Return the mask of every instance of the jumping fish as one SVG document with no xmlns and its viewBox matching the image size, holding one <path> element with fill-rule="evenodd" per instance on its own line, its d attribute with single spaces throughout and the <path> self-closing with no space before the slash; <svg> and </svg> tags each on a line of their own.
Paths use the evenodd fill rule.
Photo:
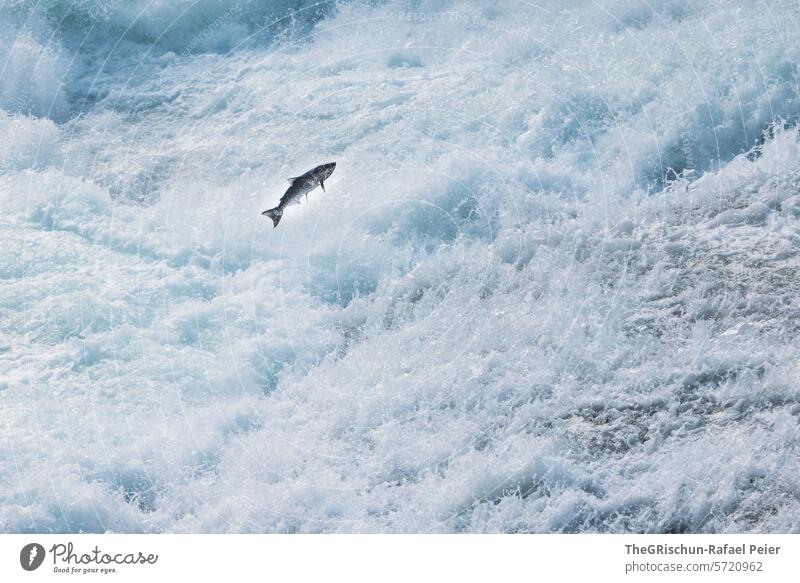
<svg viewBox="0 0 800 583">
<path fill-rule="evenodd" d="M 302 196 L 306 196 L 306 201 L 309 192 L 320 186 L 324 192 L 324 180 L 331 176 L 337 164 L 333 162 L 320 165 L 299 176 L 288 179 L 290 186 L 281 198 L 277 207 L 262 212 L 262 215 L 266 215 L 273 220 L 274 228 L 277 227 L 287 206 L 294 204 L 299 204 Z"/>
</svg>

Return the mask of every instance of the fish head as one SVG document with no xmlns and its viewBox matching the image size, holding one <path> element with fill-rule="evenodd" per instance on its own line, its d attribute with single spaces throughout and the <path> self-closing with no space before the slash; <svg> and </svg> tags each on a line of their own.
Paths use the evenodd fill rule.
<svg viewBox="0 0 800 583">
<path fill-rule="evenodd" d="M 331 176 L 336 166 L 336 162 L 331 162 L 318 166 L 315 173 L 320 180 L 324 180 Z"/>
</svg>

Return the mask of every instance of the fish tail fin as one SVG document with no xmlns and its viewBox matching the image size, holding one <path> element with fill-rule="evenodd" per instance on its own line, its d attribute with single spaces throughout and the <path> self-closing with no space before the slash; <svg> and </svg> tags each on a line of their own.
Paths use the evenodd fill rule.
<svg viewBox="0 0 800 583">
<path fill-rule="evenodd" d="M 283 211 L 280 207 L 275 207 L 275 208 L 263 211 L 261 214 L 267 216 L 272 219 L 274 227 L 273 228 L 277 227 L 282 217 Z"/>
</svg>

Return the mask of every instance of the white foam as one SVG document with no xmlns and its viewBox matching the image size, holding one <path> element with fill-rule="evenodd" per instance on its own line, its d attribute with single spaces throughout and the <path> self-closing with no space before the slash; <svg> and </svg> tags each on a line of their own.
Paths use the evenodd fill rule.
<svg viewBox="0 0 800 583">
<path fill-rule="evenodd" d="M 260 38 L 226 53 L 251 34 L 268 11 L 231 15 L 207 35 L 202 32 L 235 4 L 209 2 L 174 23 L 186 3 L 111 4 L 99 23 L 84 2 L 45 53 L 72 57 L 84 35 L 91 34 L 71 66 L 56 58 L 49 85 L 23 79 L 13 87 L 42 87 L 36 111 L 2 113 L 0 125 L 10 136 L 0 157 L 0 347 L 2 422 L 0 528 L 5 531 L 343 531 L 796 531 L 796 461 L 797 390 L 796 303 L 798 134 L 792 127 L 800 110 L 791 66 L 800 47 L 792 3 L 738 19 L 727 3 L 665 4 L 656 11 L 628 2 L 554 7 L 438 1 L 340 6 L 275 43 Z M 258 213 L 277 202 L 289 177 L 327 160 L 339 163 L 332 177 L 274 228 Z M 60 73 L 68 98 L 59 117 L 48 109 Z M 134 31 L 101 67 L 104 52 L 135 19 Z M 50 3 L 40 22 L 60 22 L 62 4 Z"/>
</svg>

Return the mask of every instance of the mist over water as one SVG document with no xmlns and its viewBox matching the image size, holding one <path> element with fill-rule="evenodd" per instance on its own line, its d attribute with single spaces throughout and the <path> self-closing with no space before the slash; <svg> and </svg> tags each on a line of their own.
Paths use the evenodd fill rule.
<svg viewBox="0 0 800 583">
<path fill-rule="evenodd" d="M 261 1 L 0 1 L 0 484 L 0 532 L 795 532 L 800 530 L 800 349 L 800 164 L 799 15 L 794 2 L 597 1 L 536 4 L 512 1 L 265 2 Z M 290 177 L 331 160 L 337 171 L 301 205 L 289 208 L 277 229 L 259 212 L 276 205 Z"/>
</svg>

